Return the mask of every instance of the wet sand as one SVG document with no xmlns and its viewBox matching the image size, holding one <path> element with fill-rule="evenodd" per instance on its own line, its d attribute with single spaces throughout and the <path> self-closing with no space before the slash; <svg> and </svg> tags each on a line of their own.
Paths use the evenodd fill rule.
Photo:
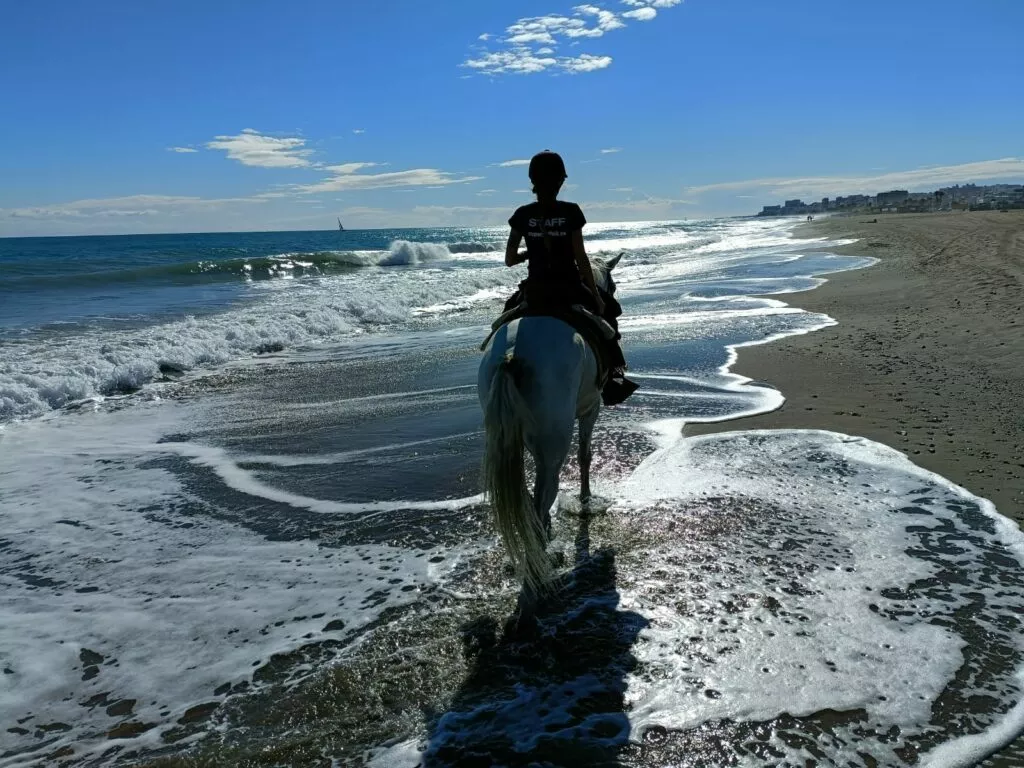
<svg viewBox="0 0 1024 768">
<path fill-rule="evenodd" d="M 779 388 L 787 399 L 782 408 L 772 413 L 727 423 L 689 425 L 686 435 L 737 429 L 791 428 L 824 429 L 867 437 L 905 452 L 915 463 L 950 479 L 975 494 L 991 500 L 1002 514 L 1024 523 L 1024 211 L 837 217 L 801 226 L 799 236 L 857 237 L 858 242 L 837 252 L 877 257 L 880 262 L 867 269 L 833 275 L 818 289 L 782 298 L 792 305 L 831 316 L 839 325 L 810 334 L 741 350 L 733 371 Z"/>
<path fill-rule="evenodd" d="M 838 217 L 801 226 L 799 236 L 857 237 L 858 242 L 837 252 L 876 257 L 881 261 L 868 269 L 832 275 L 823 287 L 784 299 L 794 306 L 830 315 L 839 325 L 768 345 L 740 349 L 733 371 L 779 388 L 787 398 L 783 407 L 773 413 L 732 422 L 688 425 L 686 435 L 738 429 L 824 429 L 867 437 L 903 451 L 918 465 L 935 472 L 992 501 L 1003 515 L 1024 523 L 1024 211 Z M 1024 766 L 1024 736 L 984 763 L 989 768 Z"/>
</svg>

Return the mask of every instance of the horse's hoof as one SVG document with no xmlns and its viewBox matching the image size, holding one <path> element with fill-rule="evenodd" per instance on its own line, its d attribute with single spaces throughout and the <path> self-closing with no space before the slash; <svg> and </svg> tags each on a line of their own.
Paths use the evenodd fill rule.
<svg viewBox="0 0 1024 768">
<path fill-rule="evenodd" d="M 572 496 L 567 495 L 559 496 L 558 503 L 558 511 L 573 516 L 578 516 L 584 512 L 583 504 L 582 500 Z"/>
</svg>

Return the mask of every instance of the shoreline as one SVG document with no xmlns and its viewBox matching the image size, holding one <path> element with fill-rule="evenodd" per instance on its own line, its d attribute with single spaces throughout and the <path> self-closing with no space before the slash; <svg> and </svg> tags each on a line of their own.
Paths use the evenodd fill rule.
<svg viewBox="0 0 1024 768">
<path fill-rule="evenodd" d="M 873 256 L 879 260 L 867 268 L 827 275 L 825 284 L 784 299 L 787 304 L 830 316 L 837 324 L 813 332 L 737 349 L 732 372 L 778 388 L 786 400 L 776 411 L 722 422 L 686 424 L 683 436 L 756 429 L 821 429 L 865 437 L 900 451 L 917 464 L 992 502 L 999 513 L 1024 528 L 1024 294 L 1024 211 L 840 217 L 799 225 L 797 237 L 858 238 L 856 243 L 834 249 L 837 254 Z M 1020 736 L 979 764 L 990 768 L 1024 765 L 1024 737 Z"/>
<path fill-rule="evenodd" d="M 687 424 L 685 436 L 743 429 L 823 429 L 870 438 L 905 453 L 912 461 L 993 502 L 1000 513 L 1020 524 L 1024 521 L 1024 418 L 1019 403 L 1024 385 L 1024 212 L 880 215 L 875 224 L 865 217 L 832 218 L 799 226 L 797 237 L 858 238 L 856 243 L 833 250 L 838 254 L 876 257 L 880 261 L 866 268 L 830 274 L 822 286 L 782 298 L 790 305 L 832 317 L 838 324 L 810 333 L 738 349 L 733 372 L 778 388 L 787 400 L 776 411 L 726 422 Z"/>
</svg>

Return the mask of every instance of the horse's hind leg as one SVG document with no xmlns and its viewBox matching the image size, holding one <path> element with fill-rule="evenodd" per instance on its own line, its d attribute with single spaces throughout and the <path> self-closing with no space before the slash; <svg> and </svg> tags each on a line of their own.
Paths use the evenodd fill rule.
<svg viewBox="0 0 1024 768">
<path fill-rule="evenodd" d="M 592 438 L 595 425 L 598 417 L 600 406 L 596 404 L 593 409 L 583 414 L 579 420 L 579 436 L 578 457 L 581 479 L 580 501 L 584 510 L 589 504 L 591 499 L 590 474 L 592 455 Z"/>
<path fill-rule="evenodd" d="M 534 501 L 536 513 L 546 532 L 550 541 L 551 535 L 551 510 L 558 493 L 560 472 L 569 451 L 569 437 L 559 437 L 547 441 L 544 448 L 534 453 L 536 472 L 534 488 Z"/>
</svg>

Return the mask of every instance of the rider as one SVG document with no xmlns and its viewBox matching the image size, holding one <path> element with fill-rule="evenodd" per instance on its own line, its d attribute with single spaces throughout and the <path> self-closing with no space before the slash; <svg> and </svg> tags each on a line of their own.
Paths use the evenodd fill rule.
<svg viewBox="0 0 1024 768">
<path fill-rule="evenodd" d="M 511 230 L 506 247 L 505 264 L 510 267 L 528 261 L 528 278 L 519 286 L 532 305 L 555 304 L 567 307 L 577 303 L 582 304 L 603 317 L 616 331 L 616 342 L 620 339 L 616 320 L 622 309 L 613 297 L 598 290 L 590 262 L 585 251 L 582 230 L 586 220 L 578 204 L 556 199 L 567 175 L 562 158 L 555 152 L 545 150 L 531 158 L 528 174 L 538 201 L 518 208 L 509 220 Z M 606 406 L 623 402 L 636 389 L 636 385 L 623 377 L 627 365 L 617 342 L 609 347 L 611 372 L 602 394 Z M 525 236 L 526 252 L 519 252 L 519 245 Z M 514 306 L 520 293 L 508 301 L 507 307 Z"/>
</svg>

